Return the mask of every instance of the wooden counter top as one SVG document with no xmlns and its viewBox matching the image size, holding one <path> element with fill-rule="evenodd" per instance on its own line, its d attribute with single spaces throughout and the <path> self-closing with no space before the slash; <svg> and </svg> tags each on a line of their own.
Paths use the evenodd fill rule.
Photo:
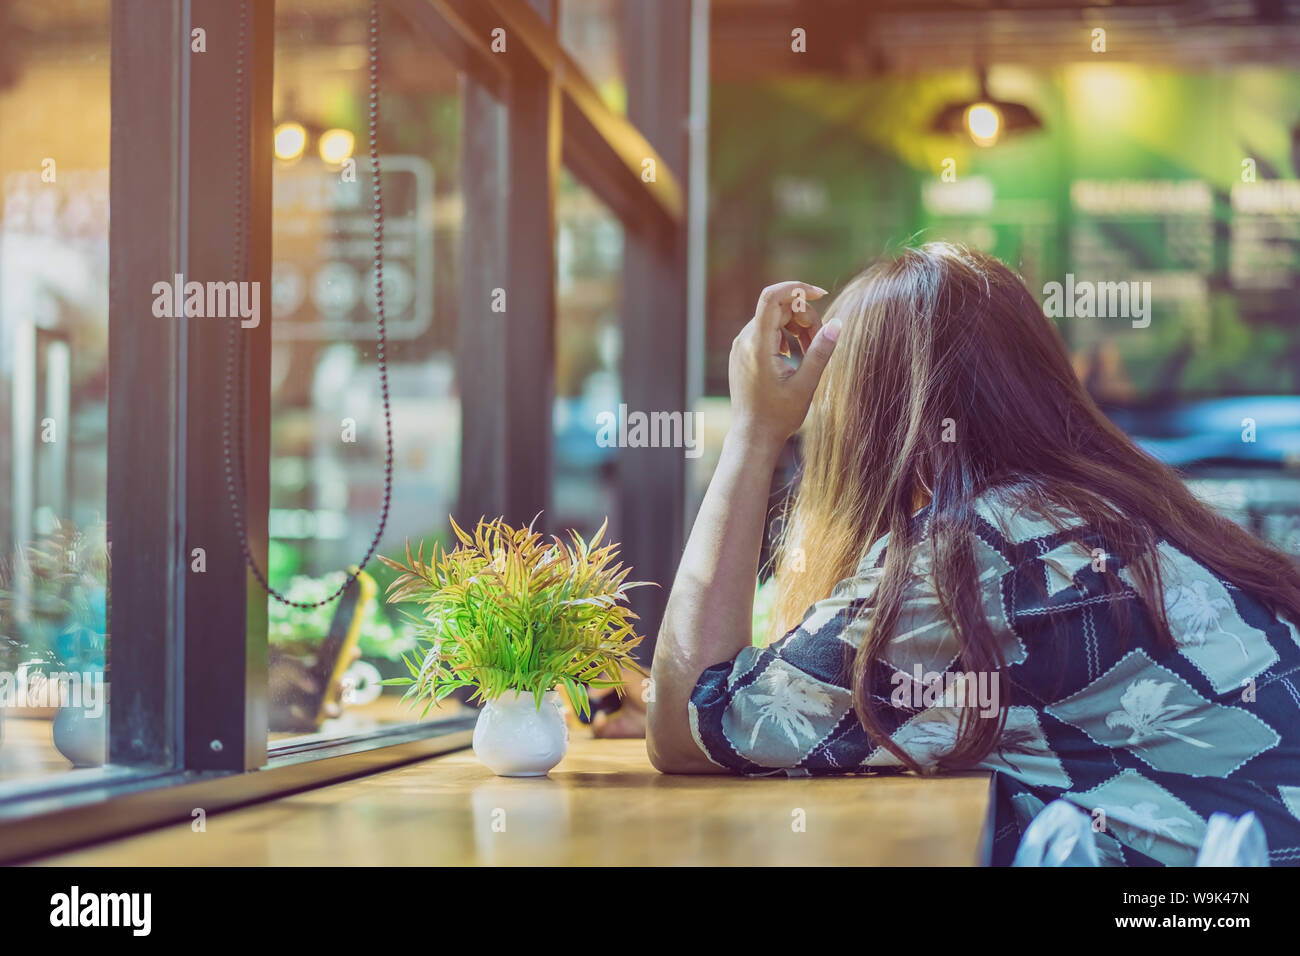
<svg viewBox="0 0 1300 956">
<path fill-rule="evenodd" d="M 194 832 L 188 822 L 41 861 L 57 865 L 518 865 L 974 865 L 989 798 L 986 773 L 928 779 L 905 776 L 840 778 L 748 779 L 725 776 L 664 776 L 650 767 L 642 740 L 593 740 L 576 732 L 566 759 L 546 778 L 511 779 L 495 777 L 467 750 L 207 818 L 206 832 Z"/>
</svg>

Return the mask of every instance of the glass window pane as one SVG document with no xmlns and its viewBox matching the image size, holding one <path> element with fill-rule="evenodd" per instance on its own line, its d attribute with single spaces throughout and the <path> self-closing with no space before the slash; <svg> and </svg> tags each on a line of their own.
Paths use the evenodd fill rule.
<svg viewBox="0 0 1300 956">
<path fill-rule="evenodd" d="M 0 791 L 104 763 L 107 743 L 108 557 L 106 526 L 108 267 L 110 116 L 110 0 L 91 0 L 55 8 L 39 0 L 19 0 L 0 8 Z"/>
<path fill-rule="evenodd" d="M 384 493 L 385 430 L 376 349 L 371 183 L 365 106 L 368 93 L 366 5 L 323 5 L 305 0 L 283 0 L 276 8 L 275 120 L 278 133 L 274 173 L 271 512 L 270 580 L 296 601 L 315 602 L 331 594 L 365 553 L 375 535 Z M 391 514 L 377 553 L 401 557 L 407 540 L 446 545 L 458 487 L 460 415 L 454 365 L 458 295 L 460 99 L 457 74 L 429 47 L 388 23 L 382 38 L 380 141 L 384 219 L 384 291 L 394 452 Z M 375 559 L 367 566 L 354 629 L 340 618 L 340 601 L 307 612 L 269 601 L 271 746 L 307 735 L 345 737 L 412 721 L 417 715 L 400 702 L 401 688 L 378 686 L 383 678 L 407 675 L 400 658 L 414 649 L 415 629 L 401 609 L 385 604 L 384 590 L 397 575 Z M 461 704 L 450 699 L 425 719 L 460 713 Z"/>
<path fill-rule="evenodd" d="M 620 372 L 621 340 L 620 316 L 624 237 L 622 224 L 596 196 L 564 170 L 557 199 L 556 271 L 557 275 L 556 391 L 554 411 L 554 512 L 549 527 L 572 528 L 586 536 L 596 531 L 607 516 L 616 523 L 615 472 L 618 450 L 600 426 L 611 417 L 616 421 L 622 393 Z"/>
<path fill-rule="evenodd" d="M 622 0 L 561 0 L 559 33 L 562 45 L 578 64 L 608 106 L 618 113 L 626 113 L 626 74 L 622 24 L 623 10 Z"/>
</svg>

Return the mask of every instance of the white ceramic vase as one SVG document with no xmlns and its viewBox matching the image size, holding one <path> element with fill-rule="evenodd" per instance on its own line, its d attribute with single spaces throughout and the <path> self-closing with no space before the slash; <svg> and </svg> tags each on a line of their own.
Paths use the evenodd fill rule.
<svg viewBox="0 0 1300 956">
<path fill-rule="evenodd" d="M 566 752 L 569 735 L 558 691 L 546 691 L 538 709 L 533 693 L 508 690 L 499 697 L 488 701 L 479 713 L 473 736 L 473 750 L 483 764 L 500 776 L 512 777 L 543 776 L 560 762 Z"/>
<path fill-rule="evenodd" d="M 108 719 L 106 707 L 96 718 L 89 716 L 85 708 L 66 705 L 60 707 L 54 718 L 52 729 L 53 741 L 57 750 L 77 768 L 96 767 L 101 766 L 107 761 L 108 739 L 107 727 Z"/>
</svg>

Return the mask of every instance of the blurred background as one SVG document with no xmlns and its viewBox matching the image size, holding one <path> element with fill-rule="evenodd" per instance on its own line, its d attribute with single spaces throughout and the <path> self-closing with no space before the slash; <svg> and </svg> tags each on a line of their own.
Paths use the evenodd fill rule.
<svg viewBox="0 0 1300 956">
<path fill-rule="evenodd" d="M 910 241 L 957 239 L 995 254 L 1018 270 L 1036 295 L 1051 281 L 1151 282 L 1150 326 L 1136 329 L 1126 317 L 1058 319 L 1080 376 L 1111 415 L 1155 453 L 1184 469 L 1197 491 L 1266 539 L 1300 557 L 1300 3 L 1276 0 L 1201 3 L 696 1 L 708 34 L 696 64 L 689 49 L 659 51 L 668 69 L 707 68 L 707 175 L 691 179 L 705 217 L 702 334 L 687 351 L 704 454 L 687 460 L 687 521 L 708 479 L 727 423 L 726 354 L 764 284 L 794 276 L 835 290 L 873 257 Z M 0 595 L 4 604 L 0 673 L 103 669 L 107 656 L 106 428 L 109 219 L 109 180 L 110 0 L 0 0 Z M 383 443 L 373 336 L 374 299 L 365 167 L 366 9 L 362 0 L 276 0 L 270 579 L 301 601 L 324 595 L 368 545 L 381 500 Z M 393 513 L 380 553 L 398 554 L 407 536 L 446 543 L 461 489 L 462 382 L 457 363 L 465 215 L 464 122 L 465 77 L 394 16 L 385 37 L 381 139 L 386 206 L 385 278 L 395 450 Z M 600 418 L 622 400 L 625 225 L 593 192 L 565 170 L 554 203 L 556 304 L 551 525 L 590 533 L 609 515 L 618 540 L 618 450 L 596 441 Z M 345 695 L 324 715 L 290 707 L 295 671 L 330 627 L 330 611 L 304 615 L 271 603 L 273 739 L 348 735 L 410 718 L 376 682 L 395 673 L 413 637 L 399 613 L 372 600 Z M 613 112 L 626 112 L 629 34 L 626 0 L 562 0 L 557 7 L 560 41 Z M 0 719 L 42 721 L 24 748 L 0 742 L 0 784 L 103 761 L 78 748 L 76 727 L 56 738 L 57 707 L 3 707 Z M 320 173 L 360 157 L 360 183 L 323 193 Z M 376 563 L 369 570 L 381 592 L 393 575 Z"/>
<path fill-rule="evenodd" d="M 951 238 L 990 252 L 1015 268 L 1039 298 L 1048 282 L 1150 282 L 1150 326 L 1136 329 L 1125 317 L 1057 319 L 1076 368 L 1096 400 L 1150 451 L 1185 470 L 1197 491 L 1271 542 L 1300 557 L 1300 78 L 1296 3 L 1279 2 L 1071 4 L 1050 2 L 876 3 L 713 0 L 711 22 L 707 393 L 724 395 L 729 341 L 751 312 L 755 290 L 776 278 L 800 277 L 834 291 L 872 257 L 905 243 Z M 806 54 L 791 51 L 791 30 L 806 30 Z"/>
</svg>

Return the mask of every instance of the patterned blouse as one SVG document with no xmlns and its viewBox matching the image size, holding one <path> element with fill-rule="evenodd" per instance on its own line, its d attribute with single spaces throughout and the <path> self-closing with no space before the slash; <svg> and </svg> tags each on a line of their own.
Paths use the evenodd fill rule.
<svg viewBox="0 0 1300 956">
<path fill-rule="evenodd" d="M 1162 650 L 1121 556 L 1105 553 L 1103 542 L 1076 518 L 1064 532 L 1039 516 L 1016 512 L 994 493 L 979 501 L 976 551 L 988 616 L 1008 664 L 1000 705 L 1008 709 L 1005 730 L 981 768 L 994 771 L 989 862 L 1009 865 L 1026 826 L 1047 803 L 1062 797 L 1092 815 L 1102 862 L 1113 865 L 1193 864 L 1212 812 L 1255 813 L 1264 827 L 1273 865 L 1300 865 L 1300 631 L 1168 543 L 1160 545 L 1167 615 L 1178 649 Z M 888 536 L 875 543 L 854 575 L 808 611 L 801 624 L 767 648 L 751 647 L 703 672 L 692 694 L 688 713 L 695 741 L 714 763 L 742 774 L 807 774 L 900 772 L 902 763 L 885 748 L 871 745 L 854 711 L 845 665 L 866 629 L 865 607 L 881 575 Z M 994 695 L 986 682 L 958 677 L 958 641 L 940 609 L 923 544 L 917 551 L 898 627 L 884 658 L 894 671 L 891 682 L 873 690 L 893 704 L 882 709 L 893 741 L 923 767 L 932 767 L 954 744 L 961 706 L 987 707 Z M 1133 601 L 1127 640 L 1117 637 L 1116 609 L 1100 575 L 1115 573 L 1128 585 L 1121 600 Z"/>
</svg>

